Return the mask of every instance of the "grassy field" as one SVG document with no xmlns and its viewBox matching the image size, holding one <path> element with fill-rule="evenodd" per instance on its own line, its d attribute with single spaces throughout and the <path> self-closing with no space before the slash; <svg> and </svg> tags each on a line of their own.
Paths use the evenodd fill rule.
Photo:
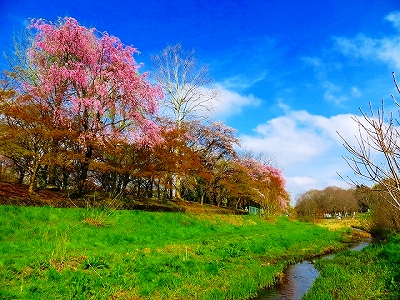
<svg viewBox="0 0 400 300">
<path fill-rule="evenodd" d="M 301 259 L 347 247 L 345 235 L 351 232 L 336 231 L 306 223 L 292 222 L 287 218 L 279 218 L 271 223 L 255 216 L 215 215 L 174 213 L 156 213 L 152 212 L 97 209 L 68 209 L 44 207 L 30 207 L 0 206 L 0 299 L 243 299 L 255 294 L 259 288 L 272 284 L 280 277 L 285 266 Z"/>
<path fill-rule="evenodd" d="M 359 252 L 353 251 L 344 251 L 335 256 L 333 259 L 317 260 L 315 265 L 320 271 L 320 275 L 309 292 L 304 298 L 305 300 L 318 299 L 400 299 L 400 240 L 400 236 L 394 236 L 386 243 L 372 245 Z"/>
</svg>

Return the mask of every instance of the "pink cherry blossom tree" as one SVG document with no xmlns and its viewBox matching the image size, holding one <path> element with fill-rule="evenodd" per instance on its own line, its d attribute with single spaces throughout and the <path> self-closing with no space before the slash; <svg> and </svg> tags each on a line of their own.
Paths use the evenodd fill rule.
<svg viewBox="0 0 400 300">
<path fill-rule="evenodd" d="M 247 174 L 251 179 L 249 188 L 253 190 L 253 195 L 257 203 L 269 214 L 276 212 L 278 210 L 283 211 L 287 210 L 289 197 L 287 192 L 285 189 L 286 182 L 282 175 L 282 172 L 278 169 L 266 164 L 260 162 L 253 158 L 239 158 L 238 163 L 245 169 Z"/>
<path fill-rule="evenodd" d="M 104 32 L 100 33 L 94 28 L 89 29 L 78 24 L 75 19 L 67 17 L 55 23 L 47 22 L 41 19 L 32 21 L 29 28 L 34 32 L 34 40 L 27 53 L 27 60 L 31 70 L 21 86 L 23 92 L 31 95 L 31 99 L 46 112 L 52 116 L 53 128 L 66 128 L 72 132 L 76 140 L 74 150 L 77 154 L 77 190 L 81 192 L 88 174 L 95 147 L 108 141 L 122 139 L 126 142 L 151 146 L 159 140 L 158 128 L 151 118 L 156 112 L 158 105 L 158 101 L 163 95 L 160 87 L 152 85 L 147 79 L 147 74 L 139 75 L 139 66 L 132 55 L 138 52 L 134 47 L 123 45 L 119 39 Z"/>
</svg>

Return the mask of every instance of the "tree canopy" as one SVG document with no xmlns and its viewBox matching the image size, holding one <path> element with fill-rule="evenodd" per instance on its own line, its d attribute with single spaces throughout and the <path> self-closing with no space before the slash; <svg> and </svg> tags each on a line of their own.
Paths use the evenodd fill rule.
<svg viewBox="0 0 400 300">
<path fill-rule="evenodd" d="M 211 122 L 194 114 L 197 109 L 208 107 L 207 102 L 217 95 L 213 90 L 204 99 L 205 69 L 200 69 L 199 74 L 192 77 L 190 72 L 194 62 L 192 51 L 183 61 L 178 61 L 176 78 L 165 78 L 166 67 L 160 64 L 159 83 L 152 84 L 147 73 L 139 74 L 140 66 L 133 57 L 138 52 L 134 47 L 125 45 L 117 38 L 95 29 L 82 26 L 75 19 L 67 17 L 55 23 L 34 19 L 28 28 L 33 38 L 26 41 L 27 46 L 16 48 L 17 58 L 1 82 L 0 101 L 0 153 L 2 162 L 20 183 L 28 183 L 33 196 L 35 189 L 50 187 L 82 193 L 89 190 L 104 191 L 112 197 L 123 195 L 133 198 L 148 198 L 171 199 L 175 197 L 174 191 L 185 200 L 242 208 L 249 205 L 257 205 L 275 214 L 286 209 L 289 197 L 285 190 L 285 182 L 280 171 L 263 162 L 242 157 L 235 151 L 241 142 L 235 135 L 236 131 L 221 122 Z M 187 88 L 190 95 L 176 100 L 166 81 L 173 79 L 182 86 L 178 88 L 181 92 Z M 161 101 L 168 101 L 176 111 L 174 116 L 160 116 L 157 111 Z M 160 63 L 171 57 L 163 55 L 152 58 Z M 179 55 L 181 48 L 169 48 L 169 53 Z"/>
</svg>

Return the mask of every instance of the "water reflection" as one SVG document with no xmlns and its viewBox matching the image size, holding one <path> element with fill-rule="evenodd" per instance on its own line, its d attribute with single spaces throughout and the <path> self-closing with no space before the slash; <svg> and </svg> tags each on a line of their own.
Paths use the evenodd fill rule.
<svg viewBox="0 0 400 300">
<path fill-rule="evenodd" d="M 259 293 L 257 299 L 300 299 L 308 290 L 312 285 L 315 280 L 319 274 L 318 270 L 315 269 L 313 265 L 310 261 L 303 261 L 303 262 L 290 266 L 285 273 L 282 283 L 272 289 L 264 290 Z"/>
<path fill-rule="evenodd" d="M 355 251 L 360 251 L 364 248 L 370 245 L 373 241 L 373 239 L 371 238 L 363 238 L 361 242 L 355 246 L 353 246 L 353 247 L 349 249 Z"/>
<path fill-rule="evenodd" d="M 290 266 L 286 271 L 282 282 L 276 286 L 270 289 L 266 289 L 259 291 L 258 296 L 252 300 L 294 300 L 301 299 L 311 286 L 320 273 L 316 270 L 313 264 L 309 261 L 303 261 L 303 262 Z M 369 238 L 363 238 L 360 243 L 350 248 L 350 250 L 359 251 L 368 246 L 373 240 Z M 321 258 L 326 259 L 330 259 L 334 257 L 334 253 Z"/>
</svg>

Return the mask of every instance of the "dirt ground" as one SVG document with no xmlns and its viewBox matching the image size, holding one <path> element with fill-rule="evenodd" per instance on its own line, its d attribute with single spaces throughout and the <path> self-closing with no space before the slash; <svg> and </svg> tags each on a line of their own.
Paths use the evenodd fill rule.
<svg viewBox="0 0 400 300">
<path fill-rule="evenodd" d="M 165 201 L 154 199 L 146 199 L 122 201 L 118 201 L 105 197 L 100 198 L 97 194 L 88 194 L 78 198 L 70 198 L 67 193 L 62 191 L 40 190 L 36 191 L 35 195 L 29 195 L 28 186 L 14 183 L 0 182 L 0 205 L 36 206 L 46 206 L 71 208 L 76 207 L 83 207 L 81 208 L 111 206 L 117 209 L 156 211 L 163 211 L 195 213 L 239 214 L 247 214 L 247 211 L 230 209 L 207 204 L 202 205 L 198 203 L 186 201 Z"/>
</svg>

